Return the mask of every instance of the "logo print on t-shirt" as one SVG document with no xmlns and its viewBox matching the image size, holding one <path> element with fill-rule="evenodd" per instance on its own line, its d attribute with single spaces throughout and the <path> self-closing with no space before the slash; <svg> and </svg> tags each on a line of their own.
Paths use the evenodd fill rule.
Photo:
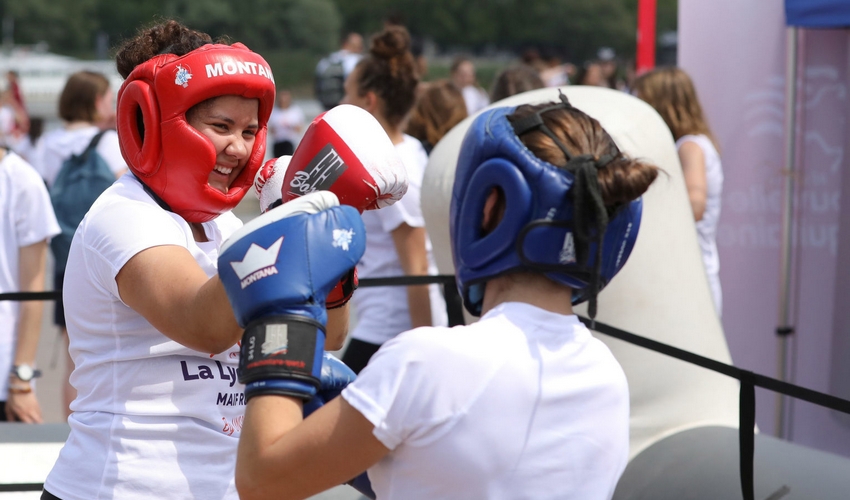
<svg viewBox="0 0 850 500">
<path fill-rule="evenodd" d="M 239 416 L 235 417 L 229 422 L 226 418 L 222 417 L 223 425 L 222 432 L 230 436 L 234 435 L 234 433 L 240 432 L 242 428 L 244 421 L 244 414 Z"/>
</svg>

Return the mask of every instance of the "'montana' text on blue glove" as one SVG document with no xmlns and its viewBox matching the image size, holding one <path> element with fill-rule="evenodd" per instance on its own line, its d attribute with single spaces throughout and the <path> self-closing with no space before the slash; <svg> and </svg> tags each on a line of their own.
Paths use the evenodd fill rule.
<svg viewBox="0 0 850 500">
<path fill-rule="evenodd" d="M 269 211 L 246 224 L 223 244 L 218 262 L 219 274 L 238 322 L 245 330 L 242 340 L 239 369 L 239 381 L 246 385 L 246 399 L 262 394 L 275 394 L 310 399 L 318 390 L 327 320 L 325 301 L 329 291 L 355 266 L 365 250 L 365 230 L 357 209 L 341 206 L 333 192 L 319 191 L 299 198 Z"/>
</svg>

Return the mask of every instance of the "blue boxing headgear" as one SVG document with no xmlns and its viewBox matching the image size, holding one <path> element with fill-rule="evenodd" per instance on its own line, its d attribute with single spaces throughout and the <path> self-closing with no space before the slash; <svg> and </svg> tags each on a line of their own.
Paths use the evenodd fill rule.
<svg viewBox="0 0 850 500">
<path fill-rule="evenodd" d="M 494 108 L 479 115 L 467 131 L 459 153 L 450 209 L 450 226 L 453 258 L 459 287 L 466 310 L 477 316 L 481 314 L 485 282 L 497 276 L 519 271 L 542 272 L 549 278 L 573 289 L 572 304 L 591 299 L 589 315 L 595 317 L 595 296 L 623 267 L 635 243 L 641 219 L 642 203 L 640 198 L 618 207 L 612 214 L 602 203 L 595 171 L 619 156 L 619 151 L 600 159 L 587 155 L 572 155 L 542 122 L 541 114 L 556 108 L 572 108 L 562 95 L 563 103 L 549 107 L 513 123 L 508 118 L 517 109 L 513 107 Z M 551 137 L 569 159 L 566 167 L 559 167 L 540 159 L 523 144 L 517 135 L 538 128 Z M 485 201 L 494 187 L 504 194 L 505 206 L 503 218 L 493 230 L 486 234 L 482 227 Z"/>
</svg>

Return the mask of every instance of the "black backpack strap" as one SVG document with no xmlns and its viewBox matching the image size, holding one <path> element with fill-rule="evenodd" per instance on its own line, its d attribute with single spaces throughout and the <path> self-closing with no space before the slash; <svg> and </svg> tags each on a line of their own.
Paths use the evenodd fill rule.
<svg viewBox="0 0 850 500">
<path fill-rule="evenodd" d="M 96 134 L 92 139 L 89 144 L 86 148 L 81 155 L 82 156 L 86 155 L 90 151 L 96 148 L 101 138 L 105 134 L 106 130 L 102 130 Z"/>
</svg>

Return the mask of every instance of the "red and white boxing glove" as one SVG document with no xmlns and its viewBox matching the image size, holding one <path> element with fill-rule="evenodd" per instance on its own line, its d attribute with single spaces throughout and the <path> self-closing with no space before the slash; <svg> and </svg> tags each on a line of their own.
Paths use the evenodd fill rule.
<svg viewBox="0 0 850 500">
<path fill-rule="evenodd" d="M 361 211 L 381 208 L 395 203 L 406 193 L 408 185 L 407 172 L 393 144 L 377 120 L 369 113 L 361 108 L 351 105 L 339 105 L 320 115 L 313 120 L 291 158 L 283 180 L 283 203 L 317 190 L 328 190 L 334 192 L 342 204 L 350 205 Z"/>
<path fill-rule="evenodd" d="M 354 292 L 358 288 L 359 282 L 356 265 L 344 276 L 340 280 L 337 284 L 326 297 L 326 309 L 334 309 L 343 306 L 350 300 Z"/>
<path fill-rule="evenodd" d="M 285 156 L 267 161 L 255 176 L 254 189 L 260 201 L 261 212 L 265 212 L 281 204 L 316 190 L 328 190 L 336 194 L 342 204 L 350 205 L 360 211 L 378 209 L 395 203 L 406 193 L 408 185 L 407 173 L 393 144 L 377 120 L 367 111 L 353 105 L 340 105 L 318 116 L 308 128 L 292 156 Z M 355 267 L 327 296 L 327 307 L 331 309 L 346 304 L 359 284 Z"/>
<path fill-rule="evenodd" d="M 255 193 L 259 200 L 260 210 L 262 214 L 282 203 L 282 189 L 285 173 L 292 157 L 288 155 L 277 158 L 270 159 L 260 168 L 255 176 L 253 187 Z"/>
<path fill-rule="evenodd" d="M 281 188 L 287 168 L 292 157 L 287 155 L 274 159 L 268 160 L 258 172 L 255 177 L 253 185 L 254 190 L 259 200 L 261 213 L 264 213 L 282 204 Z M 358 284 L 357 272 L 355 267 L 341 279 L 328 295 L 326 301 L 327 310 L 343 306 L 349 301 Z"/>
</svg>

